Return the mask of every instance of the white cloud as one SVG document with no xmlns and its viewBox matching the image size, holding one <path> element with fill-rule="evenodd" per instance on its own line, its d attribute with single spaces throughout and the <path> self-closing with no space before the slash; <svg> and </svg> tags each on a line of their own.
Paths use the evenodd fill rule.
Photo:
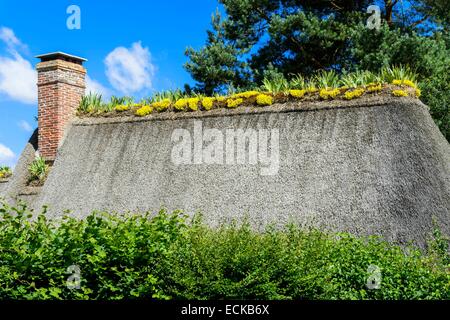
<svg viewBox="0 0 450 320">
<path fill-rule="evenodd" d="M 37 99 L 37 88 L 36 86 L 37 76 L 36 72 L 28 61 L 24 59 L 18 54 L 16 53 L 13 58 L 0 56 L 0 92 L 12 99 L 23 103 L 32 104 L 36 103 Z"/>
<path fill-rule="evenodd" d="M 33 131 L 33 127 L 26 121 L 25 120 L 21 120 L 18 124 L 18 126 L 22 129 L 27 132 L 31 132 Z"/>
<path fill-rule="evenodd" d="M 37 74 L 30 62 L 21 56 L 18 51 L 21 48 L 25 47 L 14 34 L 13 30 L 3 27 L 0 30 L 0 40 L 5 43 L 8 48 L 8 55 L 0 55 L 0 93 L 14 100 L 29 104 L 33 104 L 37 102 L 37 89 L 36 85 L 37 79 Z"/>
<path fill-rule="evenodd" d="M 100 82 L 89 77 L 89 75 L 86 75 L 86 94 L 90 93 L 90 92 L 94 93 L 101 94 L 103 99 L 108 100 L 111 95 L 111 90 L 102 85 Z"/>
<path fill-rule="evenodd" d="M 12 29 L 4 27 L 1 27 L 0 30 L 0 40 L 2 40 L 8 47 L 9 48 L 13 48 L 21 46 L 23 46 L 23 45 L 20 40 L 16 37 Z"/>
<path fill-rule="evenodd" d="M 0 165 L 4 165 L 13 166 L 15 162 L 16 156 L 14 152 L 11 149 L 0 143 Z"/>
<path fill-rule="evenodd" d="M 106 74 L 111 85 L 117 90 L 125 94 L 129 94 L 146 89 L 151 89 L 156 67 L 152 64 L 150 51 L 147 47 L 143 48 L 140 42 L 135 42 L 130 49 L 123 47 L 118 47 L 108 54 L 104 61 L 106 66 Z"/>
</svg>

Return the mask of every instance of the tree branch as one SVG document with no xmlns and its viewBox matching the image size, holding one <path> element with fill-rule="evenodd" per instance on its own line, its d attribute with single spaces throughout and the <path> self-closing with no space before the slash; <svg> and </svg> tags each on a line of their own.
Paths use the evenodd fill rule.
<svg viewBox="0 0 450 320">
<path fill-rule="evenodd" d="M 337 3 L 336 5 L 334 1 L 331 1 L 332 6 L 336 8 L 338 10 L 342 10 L 343 8 L 338 6 Z"/>
<path fill-rule="evenodd" d="M 410 27 L 414 28 L 415 27 L 426 21 L 429 17 L 429 15 L 425 15 L 422 19 L 418 19 L 420 20 L 414 22 Z"/>
</svg>

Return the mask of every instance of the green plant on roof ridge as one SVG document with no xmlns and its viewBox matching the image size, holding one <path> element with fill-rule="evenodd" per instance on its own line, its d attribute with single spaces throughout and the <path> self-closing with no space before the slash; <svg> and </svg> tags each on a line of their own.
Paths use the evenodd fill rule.
<svg viewBox="0 0 450 320">
<path fill-rule="evenodd" d="M 308 81 L 302 76 L 303 75 L 297 74 L 293 76 L 289 82 L 289 87 L 290 89 L 299 90 L 303 90 L 308 88 Z"/>
<path fill-rule="evenodd" d="M 339 77 L 335 70 L 319 70 L 313 77 L 313 78 L 318 88 L 323 89 L 337 88 L 339 85 Z"/>
<path fill-rule="evenodd" d="M 5 165 L 1 165 L 0 168 L 0 179 L 4 179 L 10 177 L 12 175 L 12 171 L 10 167 Z"/>
<path fill-rule="evenodd" d="M 134 98 L 129 96 L 119 97 L 115 96 L 111 96 L 110 100 L 110 104 L 112 108 L 114 108 L 119 105 L 127 105 L 129 106 L 134 103 Z"/>
<path fill-rule="evenodd" d="M 100 94 L 90 92 L 86 95 L 85 95 L 81 98 L 78 110 L 83 113 L 90 113 L 98 110 L 101 109 L 102 103 L 102 95 Z"/>
<path fill-rule="evenodd" d="M 408 66 L 398 65 L 400 66 L 389 66 L 383 67 L 380 71 L 380 76 L 382 81 L 386 83 L 391 83 L 395 80 L 409 80 L 413 82 L 417 82 L 417 74 Z"/>
<path fill-rule="evenodd" d="M 49 169 L 49 167 L 44 158 L 38 155 L 30 165 L 28 169 L 30 175 L 29 179 L 30 183 L 32 181 L 38 181 L 42 182 L 46 177 L 48 173 Z"/>
<path fill-rule="evenodd" d="M 264 73 L 264 78 L 262 82 L 263 83 L 261 87 L 263 91 L 269 92 L 273 94 L 284 93 L 288 91 L 290 87 L 289 81 L 285 78 L 283 74 L 279 72 L 270 64 L 268 68 Z"/>
<path fill-rule="evenodd" d="M 139 104 L 133 104 L 133 97 L 120 97 L 112 96 L 108 103 L 101 103 L 101 95 L 90 93 L 81 100 L 79 111 L 82 114 L 92 113 L 97 114 L 114 111 L 119 112 L 133 109 L 134 111 L 144 106 L 150 106 L 139 111 L 136 115 L 146 115 L 154 110 L 158 112 L 171 111 L 196 111 L 200 108 L 204 111 L 219 107 L 226 107 L 233 108 L 243 104 L 248 105 L 262 105 L 262 99 L 258 102 L 256 98 L 259 94 L 272 95 L 272 103 L 287 102 L 290 98 L 298 101 L 304 97 L 305 99 L 318 98 L 326 100 L 338 98 L 350 100 L 362 96 L 361 89 L 368 94 L 380 93 L 389 84 L 414 88 L 416 93 L 410 95 L 418 97 L 422 94 L 414 80 L 418 78 L 413 71 L 407 66 L 384 67 L 379 73 L 361 70 L 350 72 L 343 71 L 340 75 L 334 70 L 321 70 L 317 72 L 309 79 L 300 74 L 291 74 L 291 79 L 287 80 L 284 75 L 272 67 L 265 72 L 262 86 L 243 89 L 229 85 L 227 90 L 228 94 L 224 96 L 215 93 L 214 97 L 206 97 L 204 94 L 192 91 L 172 90 L 168 90 L 154 93 L 152 97 L 140 100 Z"/>
<path fill-rule="evenodd" d="M 182 98 L 186 98 L 187 96 L 179 89 L 175 89 L 177 90 L 168 90 L 160 92 L 155 93 L 152 98 L 153 102 L 160 102 L 168 99 L 171 103 L 175 103 L 178 100 Z"/>
<path fill-rule="evenodd" d="M 343 86 L 347 88 L 353 88 L 362 87 L 366 86 L 370 84 L 380 83 L 381 81 L 381 77 L 369 71 L 358 71 L 360 70 L 353 72 L 349 73 L 345 73 L 341 76 L 339 82 L 338 80 L 339 85 Z"/>
</svg>

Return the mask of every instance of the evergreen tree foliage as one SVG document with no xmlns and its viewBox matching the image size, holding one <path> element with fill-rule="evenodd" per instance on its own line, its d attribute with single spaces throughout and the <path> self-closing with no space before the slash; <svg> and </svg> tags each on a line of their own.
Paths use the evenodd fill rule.
<svg viewBox="0 0 450 320">
<path fill-rule="evenodd" d="M 220 0 L 227 17 L 222 19 L 218 11 L 212 18 L 212 31 L 208 31 L 208 37 L 205 46 L 198 50 L 189 47 L 186 52 L 189 60 L 185 67 L 197 82 L 195 90 L 208 94 L 222 91 L 229 86 L 242 89 L 261 85 L 266 69 L 270 66 L 289 80 L 298 74 L 308 78 L 320 70 L 334 70 L 339 73 L 360 70 L 376 71 L 390 65 L 407 65 L 419 74 L 419 83 L 423 93 L 422 100 L 430 106 L 431 114 L 445 136 L 450 140 L 450 114 L 448 103 L 450 96 L 450 34 L 449 30 L 450 14 L 450 3 L 446 0 L 358 0 Z M 381 28 L 371 29 L 367 27 L 367 20 L 374 14 L 366 9 L 371 5 L 378 5 L 381 10 Z"/>
</svg>

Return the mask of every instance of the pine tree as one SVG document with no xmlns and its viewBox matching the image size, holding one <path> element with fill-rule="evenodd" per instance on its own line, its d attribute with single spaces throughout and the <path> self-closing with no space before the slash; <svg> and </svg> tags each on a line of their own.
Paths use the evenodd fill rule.
<svg viewBox="0 0 450 320">
<path fill-rule="evenodd" d="M 449 83 L 450 65 L 450 39 L 449 35 L 450 5 L 449 0 L 358 0 L 220 0 L 227 16 L 223 20 L 218 12 L 212 17 L 212 30 L 208 32 L 207 44 L 198 51 L 188 47 L 186 53 L 190 60 L 185 66 L 197 83 L 195 90 L 210 94 L 217 91 L 223 91 L 226 86 L 241 88 L 260 85 L 264 76 L 264 72 L 269 65 L 288 78 L 299 73 L 306 77 L 321 69 L 333 69 L 339 72 L 361 70 L 366 69 L 376 71 L 387 65 L 408 65 L 418 72 L 423 90 L 423 99 L 431 108 L 431 114 L 447 138 L 450 139 L 450 114 L 448 104 L 450 97 Z M 381 7 L 381 29 L 368 29 L 366 23 L 371 14 L 367 12 L 368 5 L 376 4 Z"/>
</svg>

